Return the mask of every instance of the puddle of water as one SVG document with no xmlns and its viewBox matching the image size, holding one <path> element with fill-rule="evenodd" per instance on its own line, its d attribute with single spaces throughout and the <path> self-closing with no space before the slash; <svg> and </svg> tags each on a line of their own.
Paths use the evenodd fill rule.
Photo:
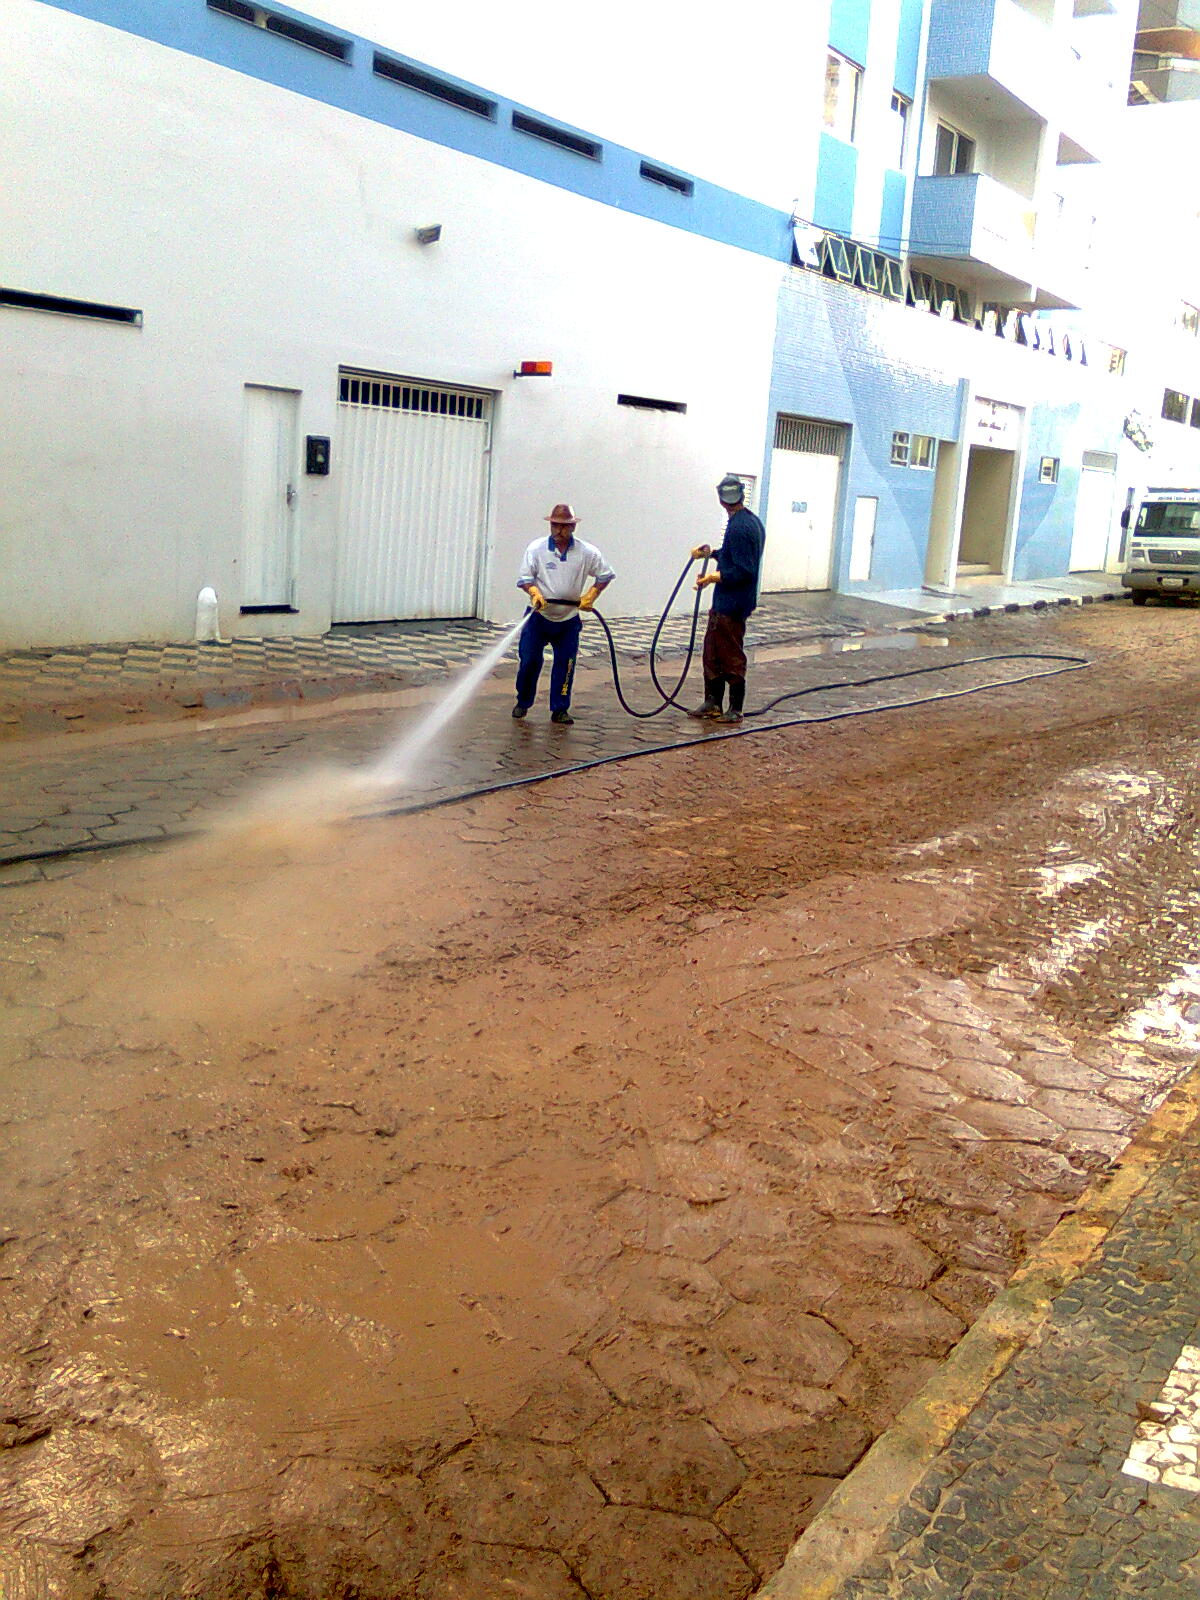
<svg viewBox="0 0 1200 1600">
<path fill-rule="evenodd" d="M 1042 881 L 1038 893 L 1042 898 L 1053 899 L 1068 888 L 1091 881 L 1102 874 L 1103 868 L 1096 864 L 1076 859 L 1056 866 L 1047 865 L 1035 869 L 1035 875 Z"/>
<path fill-rule="evenodd" d="M 926 648 L 947 648 L 951 642 L 949 637 L 922 632 L 854 636 L 850 638 L 822 639 L 793 645 L 759 648 L 753 650 L 753 658 L 756 664 L 810 657 L 830 656 L 867 650 L 885 650 L 908 651 Z"/>
<path fill-rule="evenodd" d="M 1150 1041 L 1157 1044 L 1167 1043 L 1190 1050 L 1200 1050 L 1200 964 L 1186 964 L 1179 975 L 1124 1020 L 1115 1037 L 1135 1042 Z"/>
</svg>

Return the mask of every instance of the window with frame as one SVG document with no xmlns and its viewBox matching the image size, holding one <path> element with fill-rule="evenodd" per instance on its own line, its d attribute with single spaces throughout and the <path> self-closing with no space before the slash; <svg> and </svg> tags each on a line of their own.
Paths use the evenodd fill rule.
<svg viewBox="0 0 1200 1600">
<path fill-rule="evenodd" d="M 1185 302 L 1181 306 L 1177 320 L 1180 327 L 1183 331 L 1194 336 L 1200 335 L 1200 308 Z"/>
<path fill-rule="evenodd" d="M 894 91 L 891 96 L 890 115 L 890 149 L 889 163 L 895 170 L 902 170 L 907 150 L 909 121 L 912 101 L 898 91 Z"/>
<path fill-rule="evenodd" d="M 836 52 L 828 51 L 824 93 L 823 117 L 824 127 L 835 136 L 847 142 L 853 142 L 856 132 L 862 73 L 861 68 Z"/>
<path fill-rule="evenodd" d="M 1045 456 L 1040 460 L 1039 481 L 1045 484 L 1057 484 L 1059 475 L 1060 458 Z"/>
<path fill-rule="evenodd" d="M 895 465 L 908 466 L 909 459 L 911 436 L 906 432 L 897 431 L 892 434 L 891 457 L 891 463 Z"/>
<path fill-rule="evenodd" d="M 1110 375 L 1118 376 L 1123 375 L 1125 366 L 1126 352 L 1123 348 L 1115 347 L 1109 347 L 1109 363 L 1108 368 Z"/>
<path fill-rule="evenodd" d="M 1164 419 L 1180 423 L 1186 422 L 1188 418 L 1189 404 L 1189 397 L 1182 392 L 1166 389 L 1164 395 L 1161 414 Z"/>
<path fill-rule="evenodd" d="M 934 163 L 935 175 L 955 175 L 968 174 L 973 171 L 976 146 L 974 139 L 947 124 L 939 122 L 937 128 Z"/>
<path fill-rule="evenodd" d="M 910 467 L 932 471 L 936 463 L 936 441 L 932 436 L 912 435 L 908 463 Z"/>
</svg>

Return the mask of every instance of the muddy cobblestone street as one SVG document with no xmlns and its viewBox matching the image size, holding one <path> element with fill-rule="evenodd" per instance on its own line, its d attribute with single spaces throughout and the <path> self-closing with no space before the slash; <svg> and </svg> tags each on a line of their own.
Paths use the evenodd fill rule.
<svg viewBox="0 0 1200 1600">
<path fill-rule="evenodd" d="M 224 833 L 154 854 L 112 854 L 50 881 L 1 882 L 3 1030 L 0 1592 L 44 1600 L 436 1600 L 743 1600 L 776 1570 L 799 1531 L 1026 1257 L 1192 1064 L 1199 1027 L 1195 611 L 1098 607 L 960 625 L 954 642 L 975 650 L 1075 650 L 1096 659 L 1090 671 L 885 715 L 683 749 L 420 816 Z"/>
</svg>

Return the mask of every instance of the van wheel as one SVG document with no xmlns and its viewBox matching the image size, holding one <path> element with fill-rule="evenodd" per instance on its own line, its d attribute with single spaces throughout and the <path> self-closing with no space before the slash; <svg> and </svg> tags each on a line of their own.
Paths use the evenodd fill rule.
<svg viewBox="0 0 1200 1600">
<path fill-rule="evenodd" d="M 1134 605 L 1145 605 L 1149 598 L 1149 593 L 1144 590 L 1131 590 L 1131 599 Z"/>
</svg>

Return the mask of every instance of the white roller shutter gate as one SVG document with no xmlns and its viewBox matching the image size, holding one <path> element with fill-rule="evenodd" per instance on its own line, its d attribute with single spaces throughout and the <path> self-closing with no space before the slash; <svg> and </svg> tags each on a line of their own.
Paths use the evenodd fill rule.
<svg viewBox="0 0 1200 1600">
<path fill-rule="evenodd" d="M 339 478 L 334 622 L 472 617 L 478 612 L 486 519 L 491 416 L 490 395 L 407 379 L 344 370 L 340 373 L 338 437 L 333 469 Z"/>
</svg>

